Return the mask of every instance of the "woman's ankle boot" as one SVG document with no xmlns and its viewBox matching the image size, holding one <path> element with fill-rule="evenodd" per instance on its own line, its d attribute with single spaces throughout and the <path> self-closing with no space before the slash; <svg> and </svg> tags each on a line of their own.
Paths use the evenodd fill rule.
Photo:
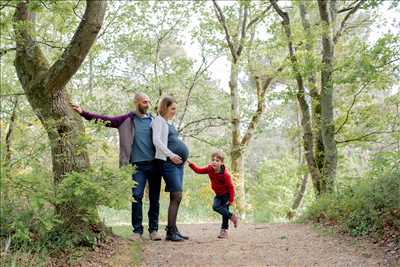
<svg viewBox="0 0 400 267">
<path fill-rule="evenodd" d="M 184 239 L 180 236 L 178 234 L 175 227 L 171 227 L 167 226 L 166 229 L 167 233 L 166 234 L 166 240 L 169 241 L 184 241 Z"/>
<path fill-rule="evenodd" d="M 177 227 L 175 227 L 177 235 L 178 235 L 185 240 L 189 240 L 189 237 L 181 234 L 179 230 L 178 231 Z"/>
</svg>

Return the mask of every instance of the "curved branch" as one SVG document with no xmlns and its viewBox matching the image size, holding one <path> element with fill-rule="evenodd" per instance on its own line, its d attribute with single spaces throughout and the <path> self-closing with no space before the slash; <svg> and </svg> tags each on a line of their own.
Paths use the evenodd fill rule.
<svg viewBox="0 0 400 267">
<path fill-rule="evenodd" d="M 190 100 L 191 94 L 197 82 L 203 73 L 207 71 L 212 64 L 219 58 L 219 56 L 215 58 L 208 64 L 207 63 L 205 57 L 203 56 L 202 62 L 200 66 L 196 72 L 190 86 L 188 88 L 188 92 L 186 97 L 184 109 L 181 117 L 179 123 L 178 127 L 178 131 L 180 131 L 181 128 L 189 106 L 189 102 Z"/>
<path fill-rule="evenodd" d="M 345 29 L 346 23 L 355 12 L 361 7 L 364 2 L 365 1 L 360 0 L 355 6 L 350 9 L 344 18 L 341 23 L 340 28 L 335 35 L 333 39 L 333 43 L 334 41 L 335 45 L 343 33 Z"/>
<path fill-rule="evenodd" d="M 237 58 L 235 49 L 231 39 L 231 36 L 229 32 L 223 12 L 219 5 L 217 4 L 215 0 L 213 0 L 214 9 L 218 20 L 223 28 L 225 33 L 225 37 L 232 56 L 232 57 L 235 63 L 237 59 Z"/>
<path fill-rule="evenodd" d="M 86 57 L 98 34 L 103 23 L 106 7 L 106 1 L 92 1 L 86 0 L 86 9 L 83 17 L 71 41 L 59 59 L 51 66 L 47 80 L 47 85 L 50 90 L 58 91 L 64 88 L 67 83 L 76 72 Z"/>
<path fill-rule="evenodd" d="M 259 77 L 256 77 L 257 95 L 257 109 L 253 114 L 251 120 L 243 137 L 241 141 L 241 146 L 243 147 L 247 146 L 251 139 L 259 121 L 265 110 L 265 97 L 267 89 L 270 85 L 273 79 L 273 77 L 269 77 L 263 84 L 259 79 Z"/>
<path fill-rule="evenodd" d="M 180 129 L 179 130 L 180 133 L 184 131 L 184 130 L 192 125 L 196 125 L 204 121 L 210 121 L 219 120 L 227 122 L 228 120 L 228 119 L 218 116 L 214 116 L 216 117 L 207 117 L 195 120 L 187 123 Z"/>
<path fill-rule="evenodd" d="M 367 83 L 363 85 L 359 91 L 353 96 L 353 99 L 351 104 L 349 108 L 347 109 L 345 119 L 341 125 L 338 128 L 335 133 L 336 134 L 337 134 L 341 131 L 348 121 L 351 111 L 354 106 L 356 102 L 357 97 L 361 94 L 364 89 L 369 85 L 368 81 Z"/>
<path fill-rule="evenodd" d="M 365 139 L 371 136 L 383 134 L 400 133 L 400 131 L 398 130 L 393 130 L 391 131 L 373 131 L 369 133 L 353 138 L 344 140 L 336 141 L 337 144 L 350 143 L 350 142 L 359 141 L 370 141 Z"/>
<path fill-rule="evenodd" d="M 270 5 L 265 9 L 260 13 L 260 14 L 250 21 L 248 25 L 246 26 L 246 30 L 249 30 L 253 25 L 254 24 L 258 23 L 259 21 L 263 19 L 265 15 L 272 7 L 272 5 Z"/>
</svg>

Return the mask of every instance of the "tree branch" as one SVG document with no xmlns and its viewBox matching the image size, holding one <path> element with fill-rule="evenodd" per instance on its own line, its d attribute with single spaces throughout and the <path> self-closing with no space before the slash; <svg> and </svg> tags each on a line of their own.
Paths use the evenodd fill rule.
<svg viewBox="0 0 400 267">
<path fill-rule="evenodd" d="M 263 19 L 265 15 L 272 7 L 272 5 L 270 5 L 265 9 L 257 16 L 252 20 L 249 23 L 246 28 L 246 30 L 249 30 L 253 25 L 254 24 L 258 23 L 259 21 Z"/>
<path fill-rule="evenodd" d="M 213 147 L 219 146 L 217 145 L 219 144 L 213 143 L 207 140 L 194 135 L 187 135 L 187 136 L 199 141 L 207 144 Z"/>
<path fill-rule="evenodd" d="M 16 47 L 12 47 L 8 48 L 1 48 L 0 51 L 0 57 L 1 57 L 6 54 L 10 51 L 12 51 L 16 50 Z"/>
<path fill-rule="evenodd" d="M 364 1 L 362 0 L 360 0 L 355 6 L 351 8 L 345 16 L 341 23 L 339 30 L 338 30 L 333 39 L 333 43 L 334 41 L 335 45 L 343 33 L 345 29 L 346 23 L 355 12 L 360 8 Z"/>
<path fill-rule="evenodd" d="M 277 3 L 277 1 L 275 0 L 270 0 L 270 2 L 272 6 L 278 14 L 282 19 L 283 21 L 287 21 L 289 20 L 288 13 L 282 10 Z"/>
<path fill-rule="evenodd" d="M 354 8 L 354 4 L 360 1 L 361 0 L 356 0 L 354 1 L 347 7 L 341 9 L 336 12 L 338 14 L 349 11 L 350 10 L 353 8 Z"/>
<path fill-rule="evenodd" d="M 242 147 L 246 147 L 250 141 L 252 137 L 258 123 L 261 117 L 265 110 L 265 96 L 267 89 L 270 85 L 273 79 L 273 77 L 269 77 L 263 84 L 260 80 L 259 82 L 260 77 L 255 77 L 256 81 L 257 93 L 257 109 L 253 114 L 251 120 L 243 137 L 241 141 L 241 145 Z"/>
<path fill-rule="evenodd" d="M 25 93 L 21 92 L 22 93 L 17 93 L 5 94 L 1 94 L 0 97 L 7 97 L 16 96 L 25 95 Z"/>
<path fill-rule="evenodd" d="M 255 77 L 257 94 L 257 109 L 253 114 L 249 124 L 243 137 L 241 141 L 241 146 L 243 147 L 247 146 L 251 139 L 258 124 L 258 123 L 265 111 L 265 97 L 267 90 L 270 86 L 277 73 L 282 72 L 284 68 L 284 64 L 275 71 L 275 75 L 272 76 L 267 78 L 263 83 L 258 76 Z"/>
<path fill-rule="evenodd" d="M 81 15 L 78 14 L 76 10 L 79 5 L 80 1 L 81 0 L 78 0 L 74 7 L 72 8 L 73 12 L 77 18 L 78 17 L 81 21 L 82 19 Z"/>
<path fill-rule="evenodd" d="M 361 88 L 353 97 L 352 103 L 351 104 L 346 113 L 346 115 L 345 119 L 341 125 L 338 128 L 335 133 L 336 134 L 338 134 L 340 132 L 347 122 L 349 118 L 350 113 L 355 103 L 357 98 L 366 87 L 368 86 L 369 82 L 366 82 Z"/>
<path fill-rule="evenodd" d="M 3 4 L 0 5 L 0 10 L 4 9 L 6 7 L 11 7 L 15 8 L 17 7 L 8 3 L 12 2 L 12 0 L 9 0 L 7 1 Z"/>
<path fill-rule="evenodd" d="M 221 120 L 226 122 L 230 120 L 227 119 L 219 116 L 214 116 L 216 117 L 207 117 L 192 121 L 185 124 L 179 131 L 179 132 L 183 132 L 184 130 L 185 129 L 189 127 L 194 124 L 199 124 L 201 122 L 209 120 Z"/>
<path fill-rule="evenodd" d="M 187 112 L 187 111 L 189 104 L 191 94 L 196 84 L 196 83 L 203 73 L 209 69 L 209 68 L 219 57 L 214 58 L 209 64 L 206 63 L 206 59 L 204 55 L 203 54 L 202 61 L 202 62 L 200 66 L 196 72 L 193 79 L 191 84 L 188 89 L 188 92 L 186 98 L 184 109 L 181 117 L 179 121 L 178 129 L 178 133 L 180 131 L 183 121 Z M 205 66 L 206 67 L 202 68 L 204 64 Z"/>
<path fill-rule="evenodd" d="M 29 84 L 34 79 L 47 72 L 49 68 L 49 64 L 45 56 L 39 47 L 35 39 L 31 34 L 31 29 L 34 25 L 34 15 L 28 6 L 30 2 L 29 0 L 25 1 L 20 1 L 17 6 L 14 16 L 14 25 L 16 48 L 16 53 L 15 64 L 23 67 L 17 69 L 17 74 L 22 84 Z"/>
<path fill-rule="evenodd" d="M 65 49 L 66 47 L 53 44 L 50 43 L 57 43 L 53 41 L 46 40 L 42 39 L 44 40 L 36 40 L 36 43 L 41 44 L 42 44 L 51 48 L 56 49 Z"/>
<path fill-rule="evenodd" d="M 119 6 L 117 10 L 113 12 L 114 14 L 114 15 L 110 20 L 110 22 L 106 25 L 105 26 L 102 31 L 102 32 L 99 33 L 97 39 L 99 39 L 103 37 L 107 32 L 107 31 L 111 25 L 115 22 L 116 19 L 120 16 L 119 11 L 122 9 L 123 5 L 122 5 L 120 6 Z M 104 19 L 106 20 L 104 21 L 106 21 L 108 17 Z M 110 14 L 109 16 L 111 16 Z"/>
<path fill-rule="evenodd" d="M 241 33 L 239 43 L 239 45 L 236 52 L 237 57 L 240 57 L 241 53 L 243 49 L 246 36 L 246 31 L 247 27 L 246 27 L 248 15 L 248 6 L 246 5 L 245 4 L 243 18 L 242 17 Z"/>
<path fill-rule="evenodd" d="M 86 9 L 83 17 L 70 43 L 63 53 L 59 60 L 56 61 L 50 68 L 46 83 L 47 87 L 56 91 L 63 89 L 72 76 L 75 74 L 87 55 L 99 32 L 103 22 L 106 8 L 106 1 L 86 1 Z"/>
<path fill-rule="evenodd" d="M 362 135 L 361 136 L 345 140 L 337 141 L 336 142 L 337 144 L 341 144 L 346 143 L 357 141 L 369 141 L 364 139 L 370 136 L 381 134 L 398 133 L 400 133 L 400 130 L 394 130 L 392 131 L 375 131 Z"/>
<path fill-rule="evenodd" d="M 235 63 L 237 60 L 237 58 L 234 46 L 232 42 L 230 33 L 226 24 L 226 21 L 221 8 L 220 7 L 216 2 L 216 0 L 211 0 L 213 1 L 214 9 L 216 15 L 218 20 L 223 28 L 225 33 L 225 38 L 226 40 L 231 53 L 231 55 Z"/>
</svg>

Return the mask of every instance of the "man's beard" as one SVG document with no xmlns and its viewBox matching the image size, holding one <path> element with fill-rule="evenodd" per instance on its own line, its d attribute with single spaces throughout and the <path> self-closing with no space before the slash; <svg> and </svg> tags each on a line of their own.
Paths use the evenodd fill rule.
<svg viewBox="0 0 400 267">
<path fill-rule="evenodd" d="M 144 114 L 148 113 L 147 112 L 147 108 L 144 108 L 139 106 L 138 109 L 139 113 Z"/>
</svg>

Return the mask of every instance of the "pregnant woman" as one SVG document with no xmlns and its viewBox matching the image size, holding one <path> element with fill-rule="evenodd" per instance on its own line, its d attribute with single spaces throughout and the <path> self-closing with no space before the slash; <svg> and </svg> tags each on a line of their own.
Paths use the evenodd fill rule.
<svg viewBox="0 0 400 267">
<path fill-rule="evenodd" d="M 182 198 L 184 164 L 188 157 L 189 152 L 187 146 L 180 140 L 178 132 L 174 126 L 170 122 L 175 116 L 177 107 L 175 99 L 170 96 L 165 96 L 160 100 L 158 111 L 158 116 L 152 121 L 152 127 L 153 143 L 156 149 L 156 153 L 155 157 L 158 161 L 161 171 L 161 172 L 166 184 L 166 191 L 170 193 L 170 201 L 168 211 L 168 220 L 166 240 L 175 241 L 182 241 L 189 238 L 180 233 L 177 228 L 176 223 L 179 206 Z"/>
</svg>

